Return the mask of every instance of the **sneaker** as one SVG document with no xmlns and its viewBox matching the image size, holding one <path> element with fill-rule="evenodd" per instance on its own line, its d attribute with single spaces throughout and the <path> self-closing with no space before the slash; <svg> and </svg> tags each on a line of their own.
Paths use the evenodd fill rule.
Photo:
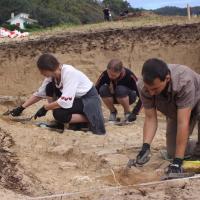
<svg viewBox="0 0 200 200">
<path fill-rule="evenodd" d="M 46 127 L 50 129 L 54 130 L 60 133 L 63 133 L 64 131 L 64 124 L 56 121 L 53 122 L 49 124 L 46 124 Z"/>
<path fill-rule="evenodd" d="M 51 131 L 55 131 L 61 133 L 65 132 L 64 131 L 64 124 L 56 122 L 51 123 L 45 122 L 38 122 L 34 123 L 37 124 L 35 125 L 41 128 L 45 128 Z"/>
<path fill-rule="evenodd" d="M 137 117 L 137 115 L 133 113 L 130 113 L 129 117 L 128 115 L 128 122 L 132 122 L 136 121 Z"/>
<path fill-rule="evenodd" d="M 124 114 L 124 119 L 121 121 L 125 122 L 129 122 L 129 117 L 131 114 L 131 112 L 127 112 L 125 113 Z"/>
<path fill-rule="evenodd" d="M 72 123 L 74 124 L 69 124 L 68 128 L 69 130 L 78 131 L 82 131 L 86 132 L 90 130 L 89 123 Z"/>
<path fill-rule="evenodd" d="M 116 122 L 117 120 L 117 112 L 115 111 L 113 112 L 111 112 L 109 118 L 109 120 L 107 121 L 112 122 Z"/>
</svg>

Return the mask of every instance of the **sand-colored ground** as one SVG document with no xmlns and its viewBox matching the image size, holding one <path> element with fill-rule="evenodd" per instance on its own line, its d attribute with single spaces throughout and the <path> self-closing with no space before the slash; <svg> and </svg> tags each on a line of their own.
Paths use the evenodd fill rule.
<svg viewBox="0 0 200 200">
<path fill-rule="evenodd" d="M 107 135 L 103 136 L 97 136 L 90 133 L 67 131 L 61 134 L 37 127 L 31 123 L 24 124 L 11 121 L 5 117 L 0 120 L 1 132 L 8 134 L 15 143 L 9 147 L 9 151 L 16 153 L 17 163 L 15 167 L 17 169 L 15 177 L 23 177 L 13 187 L 11 178 L 11 184 L 7 187 L 18 193 L 34 197 L 66 193 L 73 193 L 84 191 L 89 191 L 84 193 L 63 197 L 63 199 L 97 199 L 154 199 L 157 197 L 160 199 L 169 199 L 177 193 L 184 191 L 184 193 L 179 194 L 181 199 L 182 195 L 187 197 L 189 188 L 195 191 L 196 184 L 200 184 L 200 180 L 194 183 L 189 181 L 185 182 L 168 184 L 164 187 L 163 185 L 144 187 L 116 188 L 120 186 L 125 186 L 154 181 L 159 181 L 162 173 L 168 162 L 162 160 L 159 153 L 159 149 L 165 149 L 165 126 L 164 119 L 160 118 L 160 124 L 157 135 L 152 146 L 152 157 L 150 162 L 143 168 L 134 168 L 127 172 L 129 174 L 124 173 L 124 169 L 129 158 L 135 158 L 142 142 L 142 133 L 143 113 L 134 124 L 122 127 L 111 125 L 106 125 L 107 131 Z M 37 106 L 27 110 L 23 116 L 29 116 L 36 110 Z M 46 120 L 52 119 L 50 113 Z M 0 110 L 4 111 L 6 107 L 0 107 Z M 10 200 L 14 194 L 9 194 Z M 183 191 L 182 187 L 187 188 Z M 51 198 L 53 199 L 60 199 L 61 198 Z M 115 175 L 114 179 L 113 171 Z M 191 195 L 197 195 L 196 193 Z"/>
<path fill-rule="evenodd" d="M 55 197 L 50 199 L 89 199 L 93 200 L 100 199 L 104 200 L 111 199 L 190 199 L 198 199 L 200 181 L 196 180 L 149 186 L 142 187 L 118 188 L 124 186 L 150 182 L 159 180 L 161 172 L 169 162 L 161 160 L 159 149 L 165 148 L 165 119 L 160 115 L 158 132 L 152 146 L 152 157 L 150 162 L 142 168 L 134 168 L 129 171 L 128 176 L 122 172 L 129 158 L 134 158 L 141 147 L 142 139 L 143 112 L 134 124 L 120 127 L 106 123 L 107 134 L 103 136 L 94 135 L 90 133 L 67 131 L 61 134 L 37 127 L 31 122 L 25 124 L 13 121 L 7 117 L 0 117 L 0 161 L 5 164 L 0 166 L 0 185 L 8 190 L 0 189 L 1 199 L 21 199 L 18 194 L 34 197 L 65 193 L 88 191 L 84 193 L 62 197 Z M 35 64 L 38 56 L 43 52 L 52 52 L 64 63 L 72 64 L 83 71 L 94 81 L 105 67 L 110 58 L 119 57 L 130 68 L 139 76 L 142 64 L 148 57 L 160 57 L 171 63 L 178 63 L 185 64 L 199 72 L 200 58 L 200 24 L 192 24 L 190 25 L 178 25 L 138 28 L 117 29 L 99 32 L 70 34 L 58 36 L 53 36 L 48 39 L 11 43 L 0 45 L 0 76 L 1 80 L 0 89 L 0 112 L 2 113 L 20 102 L 20 97 L 27 97 L 38 87 L 42 79 L 37 70 Z M 45 102 L 41 102 L 29 108 L 23 113 L 24 117 L 30 116 Z M 39 120 L 52 120 L 50 111 L 47 117 Z M 108 111 L 103 107 L 105 117 L 108 117 Z M 12 96 L 10 100 L 6 99 L 5 95 Z M 122 116 L 122 111 L 119 107 L 119 115 Z"/>
</svg>

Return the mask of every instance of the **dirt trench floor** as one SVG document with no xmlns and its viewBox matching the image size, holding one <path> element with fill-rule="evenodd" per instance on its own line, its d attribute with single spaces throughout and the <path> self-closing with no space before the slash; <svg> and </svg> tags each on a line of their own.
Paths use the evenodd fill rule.
<svg viewBox="0 0 200 200">
<path fill-rule="evenodd" d="M 24 123 L 12 121 L 11 117 L 0 117 L 1 153 L 0 160 L 4 162 L 4 165 L 0 165 L 1 169 L 1 178 L 0 185 L 5 188 L 3 195 L 7 194 L 4 199 L 14 199 L 13 194 L 5 193 L 5 189 L 11 190 L 17 195 L 24 195 L 17 198 L 39 197 L 48 196 L 65 193 L 76 193 L 69 196 L 63 196 L 62 199 L 120 199 L 154 199 L 159 197 L 159 199 L 171 199 L 174 194 L 178 200 L 178 195 L 187 199 L 187 195 L 191 195 L 191 191 L 197 191 L 192 193 L 194 197 L 198 192 L 197 188 L 200 181 L 192 182 L 184 182 L 141 187 L 130 187 L 135 184 L 148 183 L 154 181 L 159 181 L 168 162 L 163 160 L 160 155 L 159 150 L 165 148 L 165 120 L 161 116 L 157 134 L 152 146 L 152 152 L 151 160 L 147 165 L 142 168 L 133 168 L 127 172 L 124 169 L 129 159 L 135 157 L 141 146 L 142 142 L 142 136 L 143 114 L 141 113 L 136 122 L 133 124 L 122 127 L 110 124 L 106 124 L 107 134 L 104 136 L 97 136 L 89 132 L 85 133 L 80 131 L 66 131 L 62 134 L 37 127 L 31 122 Z M 23 117 L 29 116 L 41 105 L 36 105 L 24 112 Z M 0 106 L 0 111 L 3 112 L 7 110 L 7 106 Z M 44 120 L 48 121 L 52 119 L 50 112 Z M 61 199 L 61 196 L 52 198 L 49 197 L 45 199 Z M 108 111 L 104 109 L 105 116 L 108 116 Z M 122 111 L 118 116 L 122 115 Z M 79 194 L 78 192 L 84 192 Z"/>
</svg>

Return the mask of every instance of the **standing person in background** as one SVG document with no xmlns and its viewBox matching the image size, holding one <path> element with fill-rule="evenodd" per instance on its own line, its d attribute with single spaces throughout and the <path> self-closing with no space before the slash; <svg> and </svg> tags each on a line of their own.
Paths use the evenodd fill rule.
<svg viewBox="0 0 200 200">
<path fill-rule="evenodd" d="M 117 104 L 123 105 L 122 106 L 124 110 L 124 121 L 130 122 L 136 120 L 136 114 L 137 116 L 142 106 L 140 99 L 138 101 L 132 112 L 131 113 L 130 107 L 136 100 L 139 95 L 136 84 L 137 80 L 137 79 L 133 72 L 132 72 L 127 68 L 123 67 L 123 63 L 119 60 L 117 59 L 113 59 L 108 63 L 107 68 L 100 76 L 96 84 L 96 88 L 104 103 L 109 110 L 110 112 L 109 121 L 114 122 L 118 121 L 117 120 L 117 110 L 114 105 Z"/>
<path fill-rule="evenodd" d="M 84 123 L 89 123 L 90 128 L 93 133 L 98 134 L 104 134 L 106 133 L 104 125 L 104 121 L 101 107 L 101 103 L 96 90 L 92 83 L 87 76 L 80 71 L 74 68 L 73 66 L 64 64 L 60 64 L 58 60 L 54 56 L 50 54 L 44 54 L 40 56 L 37 62 L 37 66 L 41 74 L 46 77 L 43 82 L 40 88 L 22 105 L 12 110 L 10 113 L 13 117 L 18 116 L 22 113 L 24 109 L 39 101 L 43 98 L 47 98 L 48 103 L 44 105 L 39 109 L 35 115 L 35 119 L 39 117 L 45 116 L 49 110 L 53 110 L 53 115 L 55 119 L 58 123 L 56 128 L 64 130 L 64 124 L 67 123 L 71 124 Z"/>
<path fill-rule="evenodd" d="M 107 7 L 106 6 L 103 10 L 104 16 L 104 20 L 106 21 L 110 21 L 111 17 L 111 13 L 109 8 Z"/>
</svg>

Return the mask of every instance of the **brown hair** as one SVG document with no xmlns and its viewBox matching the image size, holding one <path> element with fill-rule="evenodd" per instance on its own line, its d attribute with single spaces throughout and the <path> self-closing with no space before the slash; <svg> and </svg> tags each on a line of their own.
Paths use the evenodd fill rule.
<svg viewBox="0 0 200 200">
<path fill-rule="evenodd" d="M 56 58 L 53 55 L 46 53 L 42 55 L 41 55 L 38 60 L 37 63 L 37 67 L 41 70 L 55 71 L 59 66 L 60 64 Z"/>
</svg>

